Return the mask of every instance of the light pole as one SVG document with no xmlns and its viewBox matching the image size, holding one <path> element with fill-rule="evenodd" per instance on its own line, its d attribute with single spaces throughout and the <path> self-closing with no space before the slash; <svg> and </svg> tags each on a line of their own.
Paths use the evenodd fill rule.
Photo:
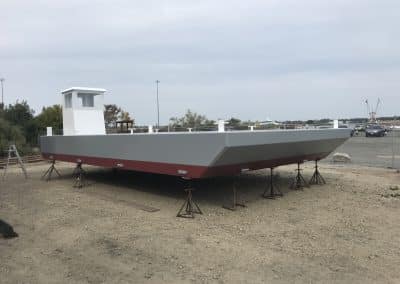
<svg viewBox="0 0 400 284">
<path fill-rule="evenodd" d="M 392 138 L 392 169 L 395 169 L 395 128 L 393 128 L 391 132 Z"/>
<path fill-rule="evenodd" d="M 3 87 L 3 83 L 5 80 L 4 78 L 0 78 L 1 85 L 1 89 L 2 99 L 1 108 L 4 109 L 4 102 Z"/>
<path fill-rule="evenodd" d="M 159 129 L 160 122 L 159 119 L 159 93 L 158 95 L 159 91 L 159 85 L 160 81 L 158 80 L 154 81 L 156 82 L 157 88 L 157 129 Z"/>
</svg>

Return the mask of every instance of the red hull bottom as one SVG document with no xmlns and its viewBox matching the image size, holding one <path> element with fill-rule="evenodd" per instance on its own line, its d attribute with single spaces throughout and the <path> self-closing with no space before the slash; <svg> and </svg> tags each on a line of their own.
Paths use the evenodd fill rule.
<svg viewBox="0 0 400 284">
<path fill-rule="evenodd" d="M 305 161 L 319 160 L 324 158 L 330 153 L 324 153 L 309 155 L 268 160 L 245 163 L 210 167 L 204 166 L 188 165 L 165 163 L 127 160 L 119 159 L 96 157 L 69 155 L 60 154 L 42 153 L 44 159 L 86 164 L 91 165 L 109 168 L 119 168 L 129 170 L 153 173 L 177 176 L 196 179 L 217 176 L 225 176 L 236 175 L 240 173 L 244 170 L 253 170 L 276 167 L 278 166 L 297 163 L 301 163 Z"/>
</svg>

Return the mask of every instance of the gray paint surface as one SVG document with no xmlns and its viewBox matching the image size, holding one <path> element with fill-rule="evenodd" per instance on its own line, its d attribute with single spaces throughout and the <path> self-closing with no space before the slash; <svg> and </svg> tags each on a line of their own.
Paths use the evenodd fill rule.
<svg viewBox="0 0 400 284">
<path fill-rule="evenodd" d="M 320 130 L 278 130 L 256 131 L 208 132 L 174 133 L 95 135 L 77 136 L 43 136 L 40 140 L 41 149 L 43 153 L 93 157 L 164 163 L 204 166 L 216 166 L 254 162 L 264 160 L 276 159 L 321 153 L 329 153 L 342 144 L 350 135 L 350 129 L 322 129 Z"/>
</svg>

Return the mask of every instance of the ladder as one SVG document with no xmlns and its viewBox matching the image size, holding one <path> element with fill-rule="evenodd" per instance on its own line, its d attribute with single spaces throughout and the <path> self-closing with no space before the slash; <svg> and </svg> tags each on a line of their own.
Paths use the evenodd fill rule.
<svg viewBox="0 0 400 284">
<path fill-rule="evenodd" d="M 3 180 L 5 180 L 5 179 L 10 161 L 13 157 L 13 154 L 17 159 L 17 161 L 21 168 L 23 172 L 26 179 L 28 178 L 27 172 L 22 160 L 15 145 L 14 144 L 9 146 L 8 153 L 7 163 L 6 164 L 3 175 Z"/>
</svg>

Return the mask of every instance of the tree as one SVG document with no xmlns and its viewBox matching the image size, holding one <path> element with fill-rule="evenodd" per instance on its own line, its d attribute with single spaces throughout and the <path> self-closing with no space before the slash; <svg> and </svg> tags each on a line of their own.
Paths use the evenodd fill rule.
<svg viewBox="0 0 400 284">
<path fill-rule="evenodd" d="M 27 101 L 22 101 L 20 104 L 18 101 L 13 105 L 9 105 L 4 111 L 4 118 L 12 124 L 18 125 L 22 127 L 23 127 L 29 123 L 33 119 L 34 115 L 34 110 L 30 109 L 29 105 L 28 105 Z"/>
<path fill-rule="evenodd" d="M 134 125 L 134 119 L 132 119 L 129 113 L 130 112 L 125 111 L 120 107 L 114 104 L 109 104 L 104 106 L 104 116 L 106 127 L 116 127 L 116 122 L 119 120 L 132 120 Z"/>
<path fill-rule="evenodd" d="M 233 117 L 228 121 L 228 126 L 233 126 L 231 127 L 239 126 L 241 124 L 241 120 Z"/>
<path fill-rule="evenodd" d="M 59 131 L 63 128 L 62 113 L 62 109 L 60 105 L 52 105 L 54 106 L 47 107 L 43 107 L 41 113 L 37 116 L 35 118 L 38 127 L 42 132 L 47 127 L 52 127 L 56 134 L 61 134 L 61 131 Z"/>
<path fill-rule="evenodd" d="M 325 119 L 320 119 L 318 122 L 322 124 L 324 123 L 328 123 L 332 120 L 328 118 L 323 118 Z"/>
<path fill-rule="evenodd" d="M 19 103 L 18 101 L 13 105 L 9 105 L 4 111 L 3 115 L 4 119 L 10 123 L 11 127 L 20 127 L 22 134 L 27 142 L 32 145 L 36 145 L 37 143 L 38 131 L 37 127 L 36 122 L 33 118 L 34 118 L 34 110 L 31 109 L 26 100 Z"/>
<path fill-rule="evenodd" d="M 129 120 L 134 120 L 132 119 L 131 118 L 129 112 L 128 112 L 121 110 L 121 113 L 120 113 L 118 118 L 121 120 L 126 120 L 124 121 Z"/>
<path fill-rule="evenodd" d="M 120 114 L 121 110 L 121 108 L 114 104 L 106 104 L 108 105 L 104 105 L 104 117 L 106 126 L 111 127 L 115 127 L 116 123 L 116 122 L 118 119 L 118 115 Z"/>
<path fill-rule="evenodd" d="M 4 156 L 5 152 L 3 151 L 7 150 L 10 144 L 15 144 L 17 148 L 21 153 L 22 154 L 29 152 L 29 148 L 21 128 L 15 125 L 13 125 L 8 121 L 3 118 L 0 118 L 0 156 Z"/>
<path fill-rule="evenodd" d="M 172 127 L 193 128 L 201 126 L 213 126 L 216 122 L 212 120 L 208 120 L 205 115 L 201 115 L 188 109 L 186 113 L 183 117 L 179 118 L 175 117 L 170 118 L 170 122 L 172 126 Z"/>
</svg>

